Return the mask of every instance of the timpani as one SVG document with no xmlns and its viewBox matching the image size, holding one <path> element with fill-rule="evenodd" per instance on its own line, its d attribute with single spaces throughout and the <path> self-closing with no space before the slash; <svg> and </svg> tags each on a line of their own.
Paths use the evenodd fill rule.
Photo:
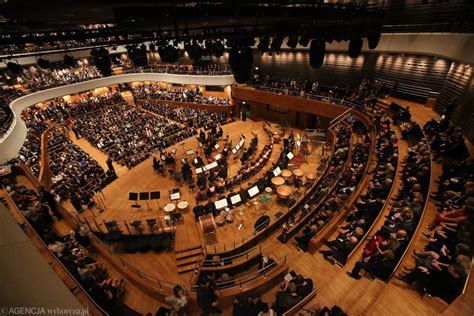
<svg viewBox="0 0 474 316">
<path fill-rule="evenodd" d="M 174 213 L 176 209 L 176 204 L 172 203 L 169 203 L 165 205 L 163 209 L 164 209 L 165 213 L 168 215 L 170 215 Z"/>
<path fill-rule="evenodd" d="M 292 188 L 286 185 L 282 185 L 277 188 L 277 194 L 280 199 L 285 200 L 289 199 L 293 192 Z"/>
<path fill-rule="evenodd" d="M 286 169 L 284 169 L 283 171 L 282 169 L 281 175 L 288 184 L 291 181 L 292 173 L 290 170 Z"/>
<path fill-rule="evenodd" d="M 274 144 L 275 143 L 279 143 L 280 139 L 280 136 L 278 135 L 273 135 Z"/>
<path fill-rule="evenodd" d="M 273 177 L 271 180 L 272 184 L 277 187 L 284 184 L 285 183 L 285 179 L 283 177 L 277 176 L 278 177 Z"/>
<path fill-rule="evenodd" d="M 225 219 L 227 223 L 232 223 L 233 221 L 233 216 L 229 214 L 230 215 L 227 215 L 226 214 Z"/>
<path fill-rule="evenodd" d="M 316 179 L 316 173 L 314 172 L 307 172 L 305 175 L 306 180 L 313 181 Z"/>
<path fill-rule="evenodd" d="M 220 227 L 224 226 L 226 220 L 224 216 L 219 215 L 215 217 L 215 222 L 218 227 Z"/>
<path fill-rule="evenodd" d="M 189 208 L 189 203 L 186 201 L 182 201 L 177 204 L 177 207 L 180 212 L 184 212 L 188 210 Z"/>
<path fill-rule="evenodd" d="M 293 171 L 293 175 L 298 178 L 302 178 L 304 174 L 303 170 L 298 168 L 299 169 L 294 169 Z"/>
</svg>

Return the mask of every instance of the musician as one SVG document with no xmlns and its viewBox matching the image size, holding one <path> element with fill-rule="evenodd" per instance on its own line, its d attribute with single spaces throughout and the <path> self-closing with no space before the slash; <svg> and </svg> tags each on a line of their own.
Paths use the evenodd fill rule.
<svg viewBox="0 0 474 316">
<path fill-rule="evenodd" d="M 188 180 L 192 178 L 192 171 L 190 165 L 186 162 L 185 164 L 184 162 L 181 168 L 181 171 L 185 180 Z"/>
<path fill-rule="evenodd" d="M 198 168 L 204 165 L 204 163 L 197 150 L 195 153 L 195 157 L 192 164 L 197 168 Z"/>
<path fill-rule="evenodd" d="M 197 186 L 199 187 L 201 187 L 205 188 L 207 186 L 207 182 L 206 175 L 203 173 L 201 173 L 198 177 L 197 182 Z"/>
<path fill-rule="evenodd" d="M 164 168 L 159 160 L 155 157 L 153 157 L 153 169 L 157 172 L 161 172 L 165 169 Z"/>
<path fill-rule="evenodd" d="M 176 162 L 175 163 L 175 158 L 170 154 L 172 153 L 167 153 L 166 155 L 165 162 L 166 164 L 170 164 L 174 165 Z"/>
</svg>

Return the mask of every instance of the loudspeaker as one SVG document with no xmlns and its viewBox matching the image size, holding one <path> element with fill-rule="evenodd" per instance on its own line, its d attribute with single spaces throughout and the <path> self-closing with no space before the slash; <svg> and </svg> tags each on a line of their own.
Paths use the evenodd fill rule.
<svg viewBox="0 0 474 316">
<path fill-rule="evenodd" d="M 239 83 L 244 83 L 250 79 L 252 73 L 253 65 L 253 56 L 252 51 L 250 47 L 233 47 L 229 54 L 229 64 L 234 74 L 235 80 Z"/>
<path fill-rule="evenodd" d="M 310 49 L 310 64 L 312 68 L 320 68 L 322 65 L 324 61 L 325 53 L 326 52 L 325 41 L 312 40 L 311 42 Z"/>
<path fill-rule="evenodd" d="M 350 58 L 357 58 L 359 55 L 361 51 L 363 43 L 363 40 L 360 38 L 352 38 L 349 43 L 348 53 Z"/>
<path fill-rule="evenodd" d="M 377 46 L 380 40 L 381 35 L 380 31 L 376 30 L 372 31 L 370 31 L 367 33 L 368 45 L 369 49 L 375 49 Z"/>
</svg>

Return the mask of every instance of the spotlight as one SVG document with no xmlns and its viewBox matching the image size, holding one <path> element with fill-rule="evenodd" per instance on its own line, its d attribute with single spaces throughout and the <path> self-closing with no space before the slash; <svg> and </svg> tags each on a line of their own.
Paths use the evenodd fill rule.
<svg viewBox="0 0 474 316">
<path fill-rule="evenodd" d="M 310 59 L 310 64 L 312 68 L 319 68 L 323 65 L 326 50 L 325 41 L 316 40 L 312 40 L 311 42 L 309 55 Z"/>
<path fill-rule="evenodd" d="M 92 49 L 90 53 L 92 58 L 92 62 L 96 65 L 100 72 L 105 76 L 110 76 L 112 72 L 111 69 L 111 61 L 109 56 L 109 52 L 104 48 L 99 48 L 101 49 Z"/>
<path fill-rule="evenodd" d="M 224 49 L 224 44 L 219 40 L 215 42 L 214 42 L 211 48 L 211 54 L 216 57 L 218 58 L 222 56 L 223 56 L 225 48 Z"/>
<path fill-rule="evenodd" d="M 298 43 L 298 37 L 296 36 L 291 36 L 288 38 L 287 45 L 287 46 L 293 49 L 295 49 Z"/>
<path fill-rule="evenodd" d="M 67 54 L 65 54 L 63 59 L 64 63 L 68 66 L 73 67 L 75 66 L 75 61 L 73 57 Z"/>
<path fill-rule="evenodd" d="M 13 73 L 19 75 L 23 72 L 21 67 L 18 63 L 12 62 L 8 62 L 7 65 L 7 69 Z"/>
<path fill-rule="evenodd" d="M 274 37 L 271 44 L 271 49 L 276 52 L 277 51 L 279 51 L 283 42 L 283 37 L 279 36 L 275 37 Z"/>
<path fill-rule="evenodd" d="M 189 56 L 192 60 L 200 60 L 203 54 L 203 50 L 201 46 L 196 42 L 198 41 L 193 41 L 193 44 L 188 47 L 190 48 L 187 49 Z"/>
<path fill-rule="evenodd" d="M 162 61 L 166 63 L 174 63 L 178 61 L 179 57 L 179 49 L 175 47 L 168 44 L 167 45 L 163 45 L 158 48 L 158 52 Z"/>
<path fill-rule="evenodd" d="M 37 64 L 43 69 L 48 69 L 50 68 L 50 64 L 49 60 L 43 58 L 39 58 L 37 61 Z"/>
<path fill-rule="evenodd" d="M 310 40 L 309 37 L 304 35 L 305 36 L 303 36 L 300 38 L 298 44 L 304 47 L 306 47 L 308 45 Z"/>
<path fill-rule="evenodd" d="M 270 41 L 268 37 L 261 37 L 259 41 L 259 45 L 258 43 L 257 48 L 261 53 L 268 51 L 268 46 L 269 48 Z"/>
<path fill-rule="evenodd" d="M 348 50 L 349 56 L 351 58 L 357 58 L 359 55 L 361 51 L 363 43 L 363 40 L 359 37 L 355 37 L 350 39 Z"/>
</svg>

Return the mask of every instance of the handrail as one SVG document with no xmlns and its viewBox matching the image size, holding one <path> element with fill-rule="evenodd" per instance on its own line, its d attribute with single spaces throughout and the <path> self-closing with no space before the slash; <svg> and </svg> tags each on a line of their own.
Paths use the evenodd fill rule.
<svg viewBox="0 0 474 316">
<path fill-rule="evenodd" d="M 45 187 L 49 190 L 51 189 L 51 181 L 52 175 L 50 167 L 50 159 L 48 143 L 51 132 L 60 125 L 55 123 L 50 126 L 43 132 L 41 136 L 40 163 L 40 170 L 38 178 L 39 183 Z"/>
<path fill-rule="evenodd" d="M 348 101 L 344 98 L 340 99 L 333 98 L 328 96 L 319 95 L 310 93 L 303 93 L 303 94 L 289 90 L 289 93 L 285 93 L 285 89 L 271 87 L 259 85 L 247 85 L 255 88 L 258 90 L 276 93 L 282 94 L 290 96 L 299 97 L 331 103 L 338 104 L 349 107 L 355 107 L 359 109 L 363 109 L 362 105 L 355 101 Z"/>
<path fill-rule="evenodd" d="M 227 289 L 233 287 L 237 287 L 237 286 L 241 288 L 243 284 L 252 281 L 254 281 L 259 278 L 266 279 L 267 274 L 272 271 L 275 267 L 287 264 L 287 255 L 284 256 L 276 260 L 271 264 L 264 268 L 258 271 L 247 274 L 239 278 L 221 282 L 216 283 L 217 288 L 222 289 Z M 196 289 L 196 285 L 192 289 Z"/>
<path fill-rule="evenodd" d="M 98 312 L 102 315 L 109 315 L 106 311 L 101 308 L 83 287 L 80 283 L 70 272 L 64 265 L 54 252 L 52 252 L 37 232 L 30 223 L 25 217 L 17 205 L 11 197 L 9 193 L 6 194 L 8 200 L 13 207 L 18 216 L 22 219 L 22 223 L 27 226 L 32 233 L 31 234 L 30 239 L 33 238 L 39 242 L 39 246 L 46 250 L 49 256 L 53 257 L 58 265 L 61 267 L 61 270 L 65 271 L 69 278 L 72 279 L 77 286 L 86 297 L 88 302 L 90 302 L 92 307 L 96 309 L 93 314 Z M 2 188 L 6 191 L 2 184 Z"/>
<path fill-rule="evenodd" d="M 261 254 L 262 252 L 262 246 L 261 244 L 242 252 L 231 256 L 220 258 L 222 257 L 219 257 L 219 261 L 223 262 L 237 259 L 244 256 L 248 256 L 249 253 L 255 251 L 253 250 L 258 250 L 258 254 Z M 203 259 L 202 262 L 204 264 L 208 263 L 211 264 L 215 264 L 216 262 L 212 259 Z"/>
<path fill-rule="evenodd" d="M 335 227 L 346 215 L 348 211 L 353 205 L 364 188 L 368 180 L 367 174 L 369 170 L 372 163 L 373 156 L 375 155 L 375 134 L 372 130 L 370 139 L 371 143 L 368 154 L 368 159 L 365 167 L 364 172 L 360 180 L 357 184 L 356 188 L 347 199 L 345 204 L 340 207 L 336 216 L 332 217 L 325 227 L 319 231 L 319 234 L 315 235 L 310 241 L 310 245 L 317 245 L 321 240 L 327 236 L 332 233 Z M 350 157 L 346 167 L 351 164 L 351 159 Z M 368 122 L 364 122 L 368 129 L 367 123 Z M 314 246 L 309 248 L 314 249 Z M 313 251 L 309 250 L 311 253 Z"/>
</svg>

